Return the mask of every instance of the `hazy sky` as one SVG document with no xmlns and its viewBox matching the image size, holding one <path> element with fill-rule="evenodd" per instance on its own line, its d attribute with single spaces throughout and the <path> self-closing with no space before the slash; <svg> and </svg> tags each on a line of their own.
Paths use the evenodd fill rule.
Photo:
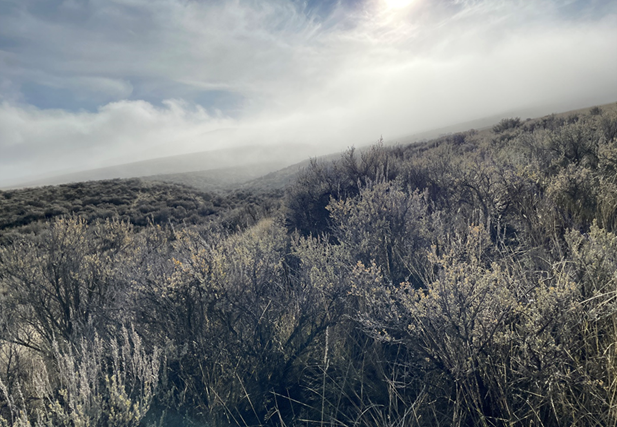
<svg viewBox="0 0 617 427">
<path fill-rule="evenodd" d="M 338 0 L 285 1 L 281 0 L 0 0 L 0 186 L 52 171 L 83 169 L 181 153 L 251 144 L 312 143 L 322 151 L 336 151 L 351 145 L 364 145 L 383 136 L 388 139 L 438 127 L 532 107 L 566 109 L 617 101 L 617 2 L 613 0 Z"/>
</svg>

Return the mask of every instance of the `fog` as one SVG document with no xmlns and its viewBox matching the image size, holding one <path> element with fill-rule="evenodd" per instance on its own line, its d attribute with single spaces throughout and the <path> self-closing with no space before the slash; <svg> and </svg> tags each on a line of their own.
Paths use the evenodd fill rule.
<svg viewBox="0 0 617 427">
<path fill-rule="evenodd" d="M 75 171 L 177 154 L 254 145 L 313 144 L 316 155 L 370 143 L 382 136 L 387 140 L 476 119 L 531 110 L 547 113 L 617 101 L 617 5 L 614 1 L 530 0 L 368 0 L 312 1 L 71 0 L 0 0 L 0 187 L 49 173 Z"/>
</svg>

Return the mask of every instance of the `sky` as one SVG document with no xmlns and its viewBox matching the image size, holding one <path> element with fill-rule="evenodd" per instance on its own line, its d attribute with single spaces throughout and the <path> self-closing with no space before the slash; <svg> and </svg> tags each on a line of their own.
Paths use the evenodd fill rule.
<svg viewBox="0 0 617 427">
<path fill-rule="evenodd" d="M 74 171 L 178 154 L 263 144 L 312 144 L 318 154 L 369 144 L 382 136 L 387 140 L 471 120 L 535 108 L 545 108 L 547 113 L 617 101 L 617 1 L 611 0 L 77 0 L 0 0 L 0 187 L 47 174 Z"/>
</svg>

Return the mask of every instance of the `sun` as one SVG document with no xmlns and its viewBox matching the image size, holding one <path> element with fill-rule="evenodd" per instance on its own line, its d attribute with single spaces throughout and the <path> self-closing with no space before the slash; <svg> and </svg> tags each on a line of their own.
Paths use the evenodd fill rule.
<svg viewBox="0 0 617 427">
<path fill-rule="evenodd" d="M 400 9 L 406 7 L 411 4 L 414 0 L 383 0 L 387 8 L 392 9 Z"/>
</svg>

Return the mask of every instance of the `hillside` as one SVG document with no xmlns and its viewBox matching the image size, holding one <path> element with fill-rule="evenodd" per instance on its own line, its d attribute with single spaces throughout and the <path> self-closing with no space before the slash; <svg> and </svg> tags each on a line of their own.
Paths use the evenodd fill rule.
<svg viewBox="0 0 617 427">
<path fill-rule="evenodd" d="M 57 426 L 62 421 L 101 426 L 122 418 L 124 425 L 300 426 L 307 425 L 368 426 L 601 426 L 617 424 L 617 366 L 614 347 L 617 340 L 617 103 L 534 119 L 506 118 L 489 128 L 460 132 L 413 144 L 376 144 L 365 150 L 351 149 L 334 159 L 315 159 L 239 185 L 246 187 L 213 195 L 183 185 L 137 180 L 103 181 L 0 193 L 5 238 L 0 248 L 0 309 L 0 415 L 11 426 L 27 426 L 31 419 Z"/>
<path fill-rule="evenodd" d="M 143 179 L 153 181 L 171 182 L 190 186 L 203 191 L 217 192 L 241 189 L 253 192 L 278 191 L 285 189 L 295 180 L 300 172 L 310 164 L 310 160 L 306 159 L 297 163 L 284 166 L 280 163 L 258 163 L 219 169 L 213 169 L 164 175 L 160 174 L 141 177 Z M 487 132 L 504 117 L 496 116 L 441 128 L 417 134 L 401 136 L 384 141 L 385 146 L 402 146 L 416 144 L 444 136 L 471 129 Z M 554 117 L 564 117 L 577 114 L 587 114 L 590 108 L 584 108 L 555 114 Z M 312 153 L 311 158 L 316 159 L 321 162 L 335 160 L 341 156 L 337 153 L 326 155 L 316 156 Z M 609 112 L 616 110 L 615 104 L 610 104 L 600 107 Z M 357 148 L 358 154 L 367 151 L 371 147 L 362 145 Z M 524 111 L 528 114 L 532 111 Z"/>
<path fill-rule="evenodd" d="M 263 194 L 255 196 L 240 192 L 229 192 L 223 195 L 199 191 L 193 188 L 176 184 L 160 182 L 150 182 L 138 179 L 107 180 L 13 190 L 0 191 L 0 238 L 15 234 L 15 232 L 26 233 L 37 232 L 45 227 L 45 223 L 54 218 L 69 215 L 79 216 L 91 223 L 96 221 L 117 218 L 128 222 L 139 229 L 151 224 L 177 224 L 187 225 L 208 224 L 214 217 L 231 227 L 241 226 L 254 220 L 245 217 L 247 210 L 253 213 L 271 209 L 277 204 L 275 195 Z"/>
</svg>

